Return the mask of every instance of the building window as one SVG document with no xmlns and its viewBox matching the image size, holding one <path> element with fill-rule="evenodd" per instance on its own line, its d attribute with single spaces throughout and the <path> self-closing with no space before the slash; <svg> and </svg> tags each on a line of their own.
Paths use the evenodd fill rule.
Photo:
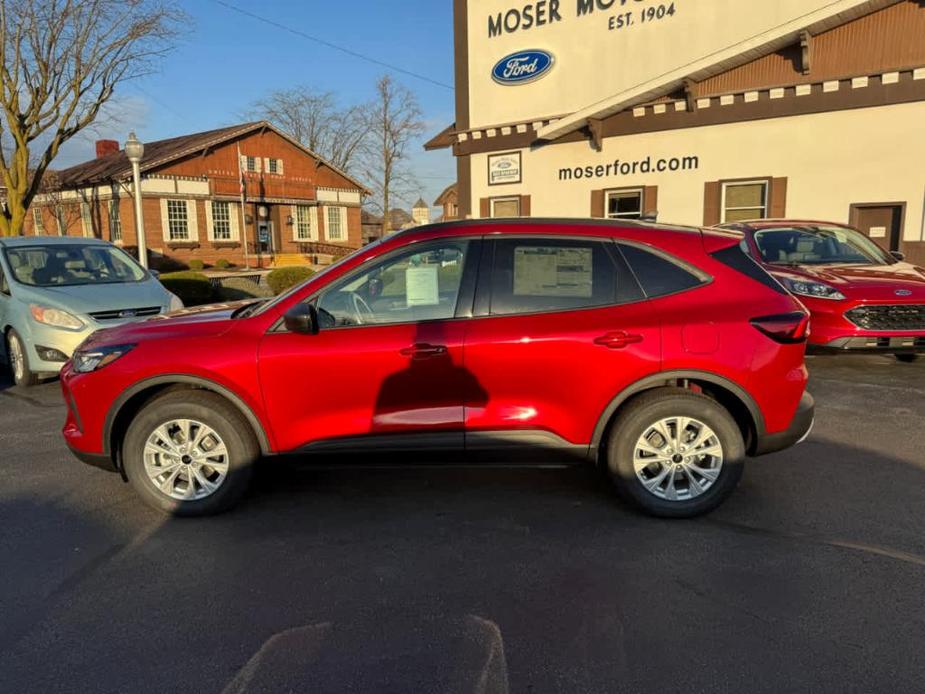
<svg viewBox="0 0 925 694">
<path fill-rule="evenodd" d="M 63 236 L 67 235 L 68 229 L 67 217 L 63 206 L 59 205 L 54 209 L 54 214 L 57 226 L 58 235 Z"/>
<path fill-rule="evenodd" d="M 346 225 L 346 208 L 342 207 L 326 207 L 325 227 L 328 240 L 337 241 L 345 239 Z"/>
<path fill-rule="evenodd" d="M 493 218 L 502 218 L 521 217 L 520 201 L 520 197 L 510 197 L 508 198 L 493 198 L 491 201 L 490 216 Z"/>
<path fill-rule="evenodd" d="M 33 215 L 35 234 L 38 235 L 44 235 L 45 231 L 43 216 L 41 208 L 37 207 L 33 207 L 32 211 Z"/>
<path fill-rule="evenodd" d="M 296 227 L 296 239 L 308 241 L 313 239 L 311 219 L 311 207 L 304 205 L 298 205 L 296 208 L 296 217 L 295 221 Z M 329 238 L 330 236 L 330 227 L 329 229 Z"/>
<path fill-rule="evenodd" d="M 267 161 L 267 172 L 273 174 L 282 174 L 282 164 L 279 159 L 269 158 Z"/>
<path fill-rule="evenodd" d="M 214 240 L 223 241 L 232 239 L 230 203 L 223 201 L 211 201 L 212 219 L 212 236 Z"/>
<path fill-rule="evenodd" d="M 254 172 L 258 171 L 257 158 L 252 156 L 245 156 L 245 165 L 246 171 L 250 172 Z"/>
<path fill-rule="evenodd" d="M 174 241 L 175 240 L 182 241 L 189 240 L 189 230 L 187 204 L 185 200 L 167 200 L 168 240 Z"/>
<path fill-rule="evenodd" d="M 763 180 L 722 183 L 722 199 L 721 206 L 723 223 L 766 218 L 768 207 L 768 181 Z"/>
<path fill-rule="evenodd" d="M 82 229 L 82 232 L 85 237 L 93 237 L 93 227 L 90 206 L 88 202 L 80 202 L 80 213 Z"/>
<path fill-rule="evenodd" d="M 643 212 L 643 199 L 644 195 L 642 189 L 632 189 L 630 190 L 620 190 L 606 191 L 605 196 L 605 217 L 613 219 L 641 219 Z"/>
<path fill-rule="evenodd" d="M 118 199 L 114 199 L 109 202 L 109 220 L 110 240 L 114 242 L 117 241 L 123 241 L 120 211 L 120 203 Z"/>
</svg>

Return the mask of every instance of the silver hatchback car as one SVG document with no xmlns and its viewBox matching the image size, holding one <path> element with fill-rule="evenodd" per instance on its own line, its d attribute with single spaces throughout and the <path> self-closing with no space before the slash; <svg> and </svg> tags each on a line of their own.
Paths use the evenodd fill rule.
<svg viewBox="0 0 925 694">
<path fill-rule="evenodd" d="M 82 341 L 96 330 L 181 308 L 183 303 L 160 284 L 156 277 L 120 248 L 102 240 L 65 237 L 0 237 L 0 326 L 14 382 L 22 386 L 33 385 L 39 378 L 55 375 Z"/>
</svg>

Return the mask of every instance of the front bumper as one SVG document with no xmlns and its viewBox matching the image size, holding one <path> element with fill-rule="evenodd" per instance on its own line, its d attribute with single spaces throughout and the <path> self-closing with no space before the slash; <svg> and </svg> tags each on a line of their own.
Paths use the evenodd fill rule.
<svg viewBox="0 0 925 694">
<path fill-rule="evenodd" d="M 883 353 L 887 354 L 916 353 L 925 353 L 925 335 L 900 337 L 890 336 L 862 336 L 837 338 L 826 343 L 810 343 L 807 348 L 807 353 L 812 354 L 863 353 Z"/>
<path fill-rule="evenodd" d="M 752 456 L 760 456 L 780 451 L 793 446 L 806 440 L 811 432 L 814 424 L 815 403 L 811 394 L 804 392 L 790 425 L 785 431 L 769 434 L 760 435 L 757 439 L 754 449 L 751 453 Z"/>
<path fill-rule="evenodd" d="M 31 370 L 40 373 L 57 374 L 66 362 L 56 361 L 47 361 L 42 359 L 36 348 L 37 345 L 58 350 L 70 358 L 78 346 L 100 326 L 87 326 L 79 331 L 71 331 L 53 327 L 31 321 L 29 336 L 25 341 Z"/>
</svg>

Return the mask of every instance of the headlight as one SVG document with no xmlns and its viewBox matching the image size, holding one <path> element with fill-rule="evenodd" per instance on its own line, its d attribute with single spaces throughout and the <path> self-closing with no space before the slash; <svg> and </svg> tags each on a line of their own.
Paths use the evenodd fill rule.
<svg viewBox="0 0 925 694">
<path fill-rule="evenodd" d="M 84 323 L 73 315 L 61 309 L 47 307 L 31 304 L 30 307 L 31 315 L 35 321 L 51 326 L 75 331 L 80 330 L 84 327 Z"/>
<path fill-rule="evenodd" d="M 86 373 L 94 371 L 104 367 L 120 358 L 133 349 L 134 345 L 114 345 L 97 348 L 92 348 L 85 350 L 78 349 L 75 353 L 72 359 L 72 365 L 75 372 L 82 373 Z"/>
<path fill-rule="evenodd" d="M 799 280 L 788 278 L 781 278 L 784 284 L 788 290 L 797 295 L 814 298 L 834 300 L 844 300 L 845 296 L 835 288 L 829 285 L 819 282 L 807 280 Z"/>
<path fill-rule="evenodd" d="M 169 311 L 175 311 L 183 309 L 184 305 L 182 301 L 179 297 L 172 293 L 168 292 L 170 298 L 169 301 Z"/>
</svg>

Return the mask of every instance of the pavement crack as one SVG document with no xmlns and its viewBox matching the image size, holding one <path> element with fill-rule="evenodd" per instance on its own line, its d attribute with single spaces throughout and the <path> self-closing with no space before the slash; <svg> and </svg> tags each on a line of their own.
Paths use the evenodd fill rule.
<svg viewBox="0 0 925 694">
<path fill-rule="evenodd" d="M 874 555 L 917 566 L 925 567 L 925 556 L 889 547 L 875 545 L 836 538 L 829 538 L 811 534 L 764 528 L 726 521 L 707 519 L 705 523 L 736 532 L 789 540 L 809 544 L 820 545 Z"/>
</svg>

